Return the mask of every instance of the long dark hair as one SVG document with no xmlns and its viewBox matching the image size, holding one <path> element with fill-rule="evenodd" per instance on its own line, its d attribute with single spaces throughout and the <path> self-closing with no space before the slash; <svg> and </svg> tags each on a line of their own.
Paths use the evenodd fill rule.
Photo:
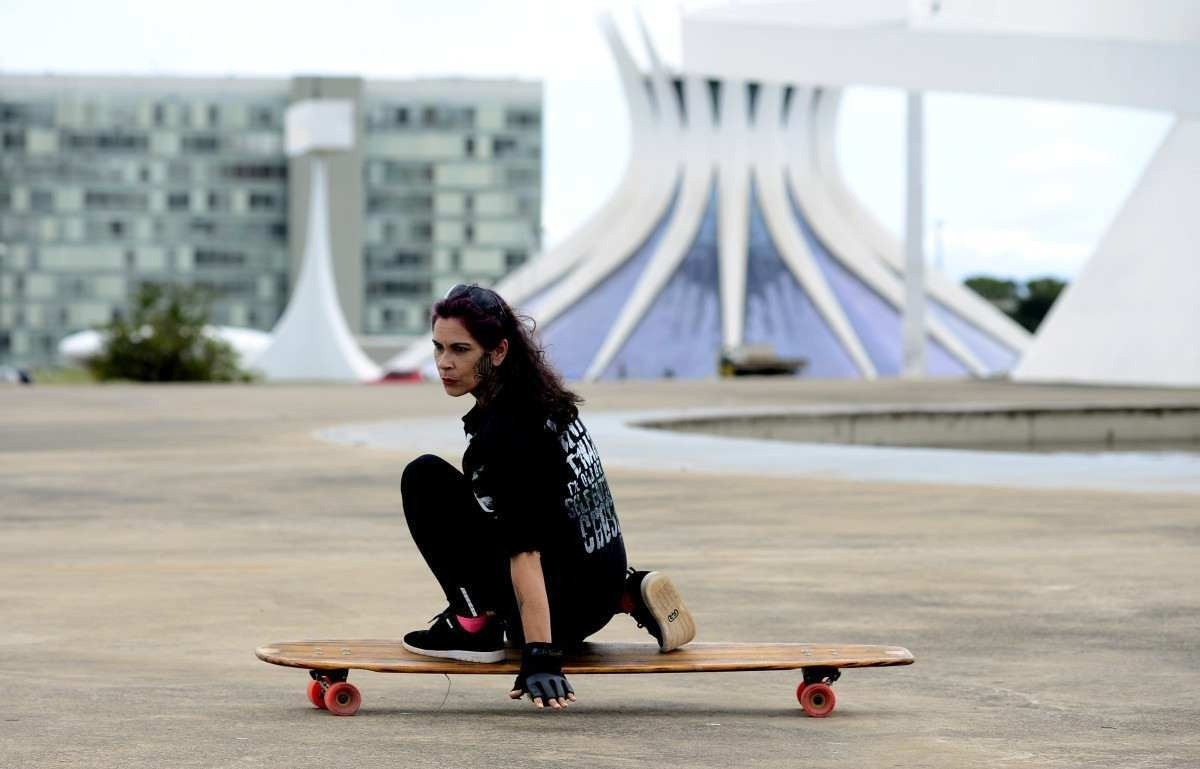
<svg viewBox="0 0 1200 769">
<path fill-rule="evenodd" d="M 535 323 L 530 317 L 517 315 L 498 293 L 480 286 L 460 284 L 452 289 L 432 307 L 431 329 L 438 319 L 458 319 L 484 350 L 483 363 L 491 359 L 487 356 L 506 338 L 509 345 L 505 360 L 481 381 L 479 386 L 487 388 L 481 401 L 501 391 L 535 404 L 560 426 L 570 423 L 578 414 L 577 404 L 583 401 L 577 394 L 566 388 L 561 377 L 547 361 L 543 349 L 534 336 Z"/>
</svg>

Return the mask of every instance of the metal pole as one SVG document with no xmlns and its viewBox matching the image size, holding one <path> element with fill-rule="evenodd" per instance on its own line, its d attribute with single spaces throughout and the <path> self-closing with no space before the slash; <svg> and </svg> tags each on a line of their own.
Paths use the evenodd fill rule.
<svg viewBox="0 0 1200 769">
<path fill-rule="evenodd" d="M 903 318 L 903 377 L 908 378 L 921 378 L 925 376 L 925 313 L 924 202 L 924 134 L 923 93 L 915 91 L 907 93 L 907 163 L 905 299 Z"/>
</svg>

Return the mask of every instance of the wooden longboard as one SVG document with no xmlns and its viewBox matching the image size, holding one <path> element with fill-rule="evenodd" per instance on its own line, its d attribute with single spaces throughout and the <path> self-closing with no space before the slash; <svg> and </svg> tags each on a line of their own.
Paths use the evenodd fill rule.
<svg viewBox="0 0 1200 769">
<path fill-rule="evenodd" d="M 656 645 L 645 643 L 588 643 L 565 658 L 563 668 L 565 674 L 689 673 L 804 669 L 804 680 L 796 691 L 805 712 L 816 717 L 828 715 L 836 701 L 830 686 L 844 668 L 881 667 L 913 664 L 914 658 L 908 650 L 897 646 L 784 643 L 755 644 L 743 643 L 692 643 L 664 655 Z M 520 650 L 509 650 L 506 661 L 494 663 L 475 663 L 421 656 L 407 651 L 398 640 L 321 640 L 270 644 L 256 649 L 257 657 L 272 664 L 307 669 L 313 679 L 308 691 L 311 703 L 340 715 L 351 715 L 357 711 L 362 696 L 345 679 L 351 668 L 394 673 L 469 674 L 515 674 L 519 668 Z"/>
</svg>

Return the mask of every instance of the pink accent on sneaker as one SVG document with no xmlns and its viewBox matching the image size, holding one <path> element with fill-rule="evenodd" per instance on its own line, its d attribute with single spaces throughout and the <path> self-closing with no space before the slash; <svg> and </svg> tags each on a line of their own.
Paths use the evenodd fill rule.
<svg viewBox="0 0 1200 769">
<path fill-rule="evenodd" d="M 488 620 L 488 616 L 470 617 L 465 617 L 460 615 L 456 615 L 456 620 L 465 632 L 472 634 L 479 632 L 487 625 Z"/>
</svg>

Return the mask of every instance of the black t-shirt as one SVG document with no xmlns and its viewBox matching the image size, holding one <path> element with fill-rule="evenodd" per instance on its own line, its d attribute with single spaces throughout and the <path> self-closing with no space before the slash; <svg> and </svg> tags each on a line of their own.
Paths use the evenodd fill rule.
<svg viewBox="0 0 1200 769">
<path fill-rule="evenodd" d="M 502 392 L 487 408 L 477 405 L 462 418 L 470 442 L 463 458 L 463 471 L 481 508 L 496 525 L 503 548 L 510 555 L 532 551 L 540 552 L 545 579 L 563 589 L 607 590 L 622 581 L 626 562 L 625 548 L 612 496 L 593 441 L 579 418 L 563 426 L 548 418 L 542 408 L 520 397 Z"/>
</svg>

